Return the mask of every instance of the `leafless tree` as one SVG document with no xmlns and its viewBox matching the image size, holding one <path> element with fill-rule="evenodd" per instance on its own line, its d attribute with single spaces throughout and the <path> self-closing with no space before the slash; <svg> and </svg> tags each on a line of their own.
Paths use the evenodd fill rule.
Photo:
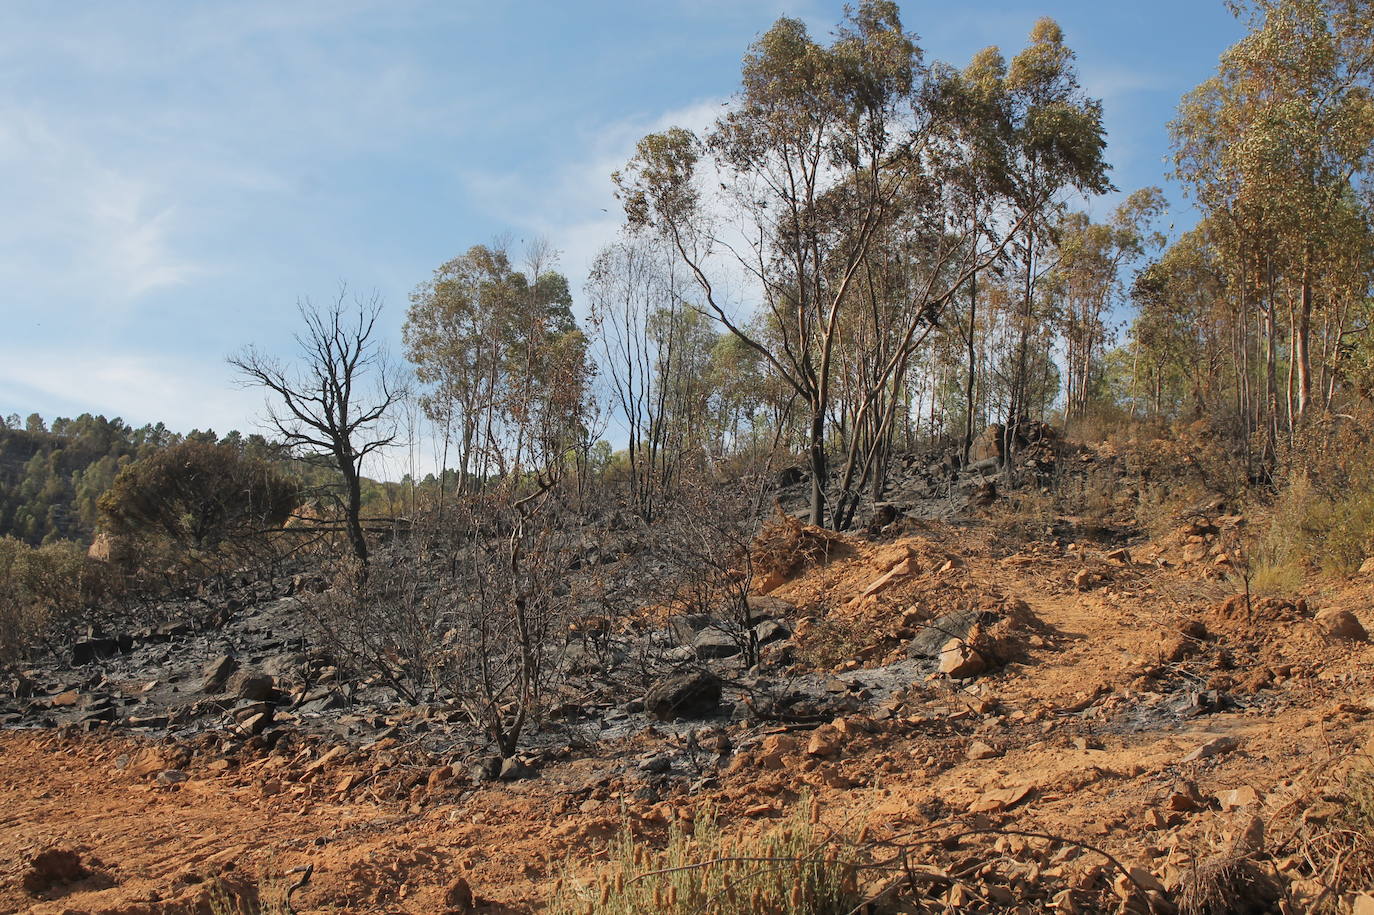
<svg viewBox="0 0 1374 915">
<path fill-rule="evenodd" d="M 407 395 L 405 381 L 374 334 L 382 306 L 379 296 L 349 297 L 343 285 L 332 303 L 321 308 L 306 300 L 297 304 L 306 329 L 295 335 L 301 363 L 292 367 L 250 345 L 227 361 L 243 375 L 246 385 L 263 387 L 276 396 L 268 402 L 268 421 L 285 444 L 298 452 L 330 459 L 342 476 L 344 493 L 341 499 L 349 545 L 364 571 L 368 560 L 368 546 L 361 518 L 361 464 L 367 456 L 393 443 L 398 434 L 390 416 L 392 408 Z"/>
</svg>

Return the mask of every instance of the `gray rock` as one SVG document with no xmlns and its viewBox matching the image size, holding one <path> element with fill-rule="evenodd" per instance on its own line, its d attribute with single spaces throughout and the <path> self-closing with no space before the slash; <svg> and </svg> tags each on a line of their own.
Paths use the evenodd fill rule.
<svg viewBox="0 0 1374 915">
<path fill-rule="evenodd" d="M 300 673 L 306 665 L 306 660 L 303 655 L 296 653 L 284 653 L 272 657 L 262 663 L 262 671 L 278 681 L 292 682 L 300 680 Z"/>
<path fill-rule="evenodd" d="M 344 696 L 335 690 L 315 690 L 304 696 L 296 708 L 297 712 L 305 714 L 319 714 L 332 710 L 342 708 L 347 704 Z"/>
<path fill-rule="evenodd" d="M 791 602 L 781 598 L 765 595 L 749 595 L 746 599 L 749 610 L 757 616 L 784 616 L 794 612 L 797 608 Z"/>
<path fill-rule="evenodd" d="M 238 668 L 238 661 L 228 654 L 217 657 L 207 664 L 203 670 L 204 678 L 201 690 L 206 693 L 217 693 L 222 691 L 227 680 Z"/>
<path fill-rule="evenodd" d="M 500 774 L 503 764 L 502 758 L 498 756 L 487 756 L 476 762 L 470 767 L 469 774 L 474 782 L 488 781 L 496 779 Z"/>
<path fill-rule="evenodd" d="M 789 638 L 792 634 L 790 628 L 784 623 L 774 620 L 766 620 L 754 627 L 755 636 L 759 645 L 764 645 Z"/>
<path fill-rule="evenodd" d="M 498 778 L 503 781 L 512 781 L 531 777 L 535 773 L 521 758 L 511 757 L 501 760 Z"/>
<path fill-rule="evenodd" d="M 952 639 L 964 639 L 975 624 L 987 622 L 994 618 L 992 613 L 985 611 L 972 611 L 964 610 L 945 614 L 925 625 L 906 647 L 910 657 L 917 658 L 938 659 L 945 645 Z"/>
<path fill-rule="evenodd" d="M 715 620 L 707 614 L 684 614 L 672 618 L 669 623 L 670 629 L 678 645 L 688 646 L 693 645 L 698 634 L 716 624 Z"/>
<path fill-rule="evenodd" d="M 711 628 L 698 633 L 692 644 L 693 652 L 698 659 L 705 660 L 722 659 L 732 657 L 741 653 L 741 649 L 738 641 L 719 629 Z"/>
<path fill-rule="evenodd" d="M 226 685 L 226 690 L 238 699 L 254 702 L 261 702 L 272 698 L 275 692 L 275 682 L 272 676 L 252 669 L 244 669 L 233 674 L 229 679 Z"/>
<path fill-rule="evenodd" d="M 644 708 L 649 715 L 660 720 L 668 720 L 709 716 L 719 708 L 721 696 L 721 681 L 708 671 L 694 671 L 677 675 L 660 681 L 650 688 L 644 698 Z"/>
</svg>

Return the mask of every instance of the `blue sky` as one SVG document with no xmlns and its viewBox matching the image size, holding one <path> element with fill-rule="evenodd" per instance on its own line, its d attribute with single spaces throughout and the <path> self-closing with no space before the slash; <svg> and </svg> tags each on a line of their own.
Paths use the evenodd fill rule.
<svg viewBox="0 0 1374 915">
<path fill-rule="evenodd" d="M 809 0 L 495 3 L 334 0 L 97 3 L 6 0 L 0 20 L 0 413 L 122 416 L 133 424 L 162 420 L 173 428 L 257 429 L 262 396 L 238 388 L 223 358 L 249 342 L 287 353 L 298 298 L 329 299 L 342 283 L 385 299 L 385 332 L 396 352 L 409 291 L 443 261 L 502 232 L 516 239 L 545 235 L 562 254 L 561 265 L 578 293 L 592 257 L 619 225 L 608 177 L 643 133 L 675 123 L 703 127 L 736 88 L 745 47 L 780 14 L 799 16 L 821 37 L 841 18 L 842 3 Z M 1168 122 L 1181 94 L 1214 72 L 1218 55 L 1243 32 L 1218 0 L 902 3 L 904 25 L 918 34 L 926 56 L 962 66 L 975 50 L 992 43 L 1014 55 L 1041 14 L 1057 18 L 1076 52 L 1083 86 L 1104 100 L 1114 181 L 1123 191 L 1164 182 Z M 1191 219 L 1177 189 L 1165 185 L 1182 226 Z"/>
</svg>

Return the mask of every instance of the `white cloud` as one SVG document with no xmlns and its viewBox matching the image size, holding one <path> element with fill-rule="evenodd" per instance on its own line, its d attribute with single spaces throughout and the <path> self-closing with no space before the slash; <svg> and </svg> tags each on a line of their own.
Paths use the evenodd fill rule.
<svg viewBox="0 0 1374 915">
<path fill-rule="evenodd" d="M 161 421 L 174 430 L 213 428 L 222 434 L 235 427 L 247 433 L 243 418 L 262 413 L 261 393 L 234 387 L 228 366 L 207 366 L 206 362 L 166 355 L 123 354 L 94 349 L 29 349 L 22 351 L 0 351 L 0 412 L 39 412 L 48 418 L 85 412 L 122 417 L 133 425 Z"/>
<path fill-rule="evenodd" d="M 631 117 L 596 127 L 586 135 L 582 155 L 548 173 L 544 181 L 532 177 L 529 171 L 496 173 L 472 171 L 461 176 L 466 192 L 492 216 L 517 230 L 548 237 L 561 252 L 561 265 L 577 295 L 600 248 L 614 240 L 625 220 L 618 201 L 614 197 L 611 173 L 624 167 L 632 156 L 637 142 L 647 134 L 678 125 L 702 134 L 721 112 L 724 99 L 706 99 L 652 116 Z"/>
<path fill-rule="evenodd" d="M 0 281 L 9 297 L 42 287 L 50 297 L 55 287 L 71 294 L 88 296 L 89 305 L 125 304 L 152 290 L 182 284 L 202 268 L 174 248 L 173 240 L 179 228 L 176 209 L 167 202 L 168 193 L 150 178 L 124 172 L 105 162 L 78 139 L 64 133 L 32 112 L 11 108 L 0 111 L 0 171 L 14 179 L 0 184 L 0 210 L 23 216 L 0 225 Z"/>
</svg>

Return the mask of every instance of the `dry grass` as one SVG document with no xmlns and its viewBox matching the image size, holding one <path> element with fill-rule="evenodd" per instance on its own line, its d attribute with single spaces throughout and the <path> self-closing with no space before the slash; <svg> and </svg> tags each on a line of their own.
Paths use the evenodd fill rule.
<svg viewBox="0 0 1374 915">
<path fill-rule="evenodd" d="M 656 850 L 625 833 L 612 851 L 612 864 L 594 879 L 578 881 L 566 876 L 557 883 L 547 911 L 552 915 L 637 915 L 648 912 L 670 915 L 710 912 L 719 915 L 845 915 L 862 901 L 856 886 L 857 868 L 841 845 L 828 841 L 814 821 L 814 808 L 805 801 L 798 803 L 795 814 L 765 834 L 749 841 L 724 838 L 709 812 L 698 816 L 691 834 L 674 828 L 664 849 Z"/>
</svg>

